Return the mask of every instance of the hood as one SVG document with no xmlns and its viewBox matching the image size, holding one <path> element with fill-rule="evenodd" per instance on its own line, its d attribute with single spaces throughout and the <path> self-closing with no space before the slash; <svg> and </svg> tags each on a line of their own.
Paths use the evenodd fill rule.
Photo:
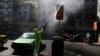
<svg viewBox="0 0 100 56">
<path fill-rule="evenodd" d="M 13 43 L 22 43 L 29 44 L 35 41 L 35 39 L 29 39 L 19 38 L 15 40 L 14 39 Z"/>
</svg>

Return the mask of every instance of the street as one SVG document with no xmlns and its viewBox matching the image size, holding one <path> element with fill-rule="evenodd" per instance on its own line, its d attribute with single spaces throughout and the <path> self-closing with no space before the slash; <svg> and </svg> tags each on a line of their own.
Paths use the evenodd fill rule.
<svg viewBox="0 0 100 56">
<path fill-rule="evenodd" d="M 12 40 L 8 40 L 8 41 L 5 45 L 4 43 L 4 48 L 0 49 L 0 56 L 32 56 L 33 52 L 31 51 L 22 50 L 24 51 L 22 52 L 21 50 L 20 54 L 18 53 L 19 54 L 15 54 L 13 49 L 11 47 Z M 46 44 L 46 49 L 41 52 L 40 54 L 42 54 L 46 56 L 50 55 L 51 51 L 50 47 L 51 49 L 51 40 L 48 41 L 46 40 L 41 41 L 44 43 L 42 44 Z"/>
<path fill-rule="evenodd" d="M 65 41 L 64 44 L 64 56 L 100 56 L 100 46 L 93 45 L 89 45 L 85 43 L 73 42 L 69 42 Z M 4 48 L 0 50 L 0 56 L 32 56 L 32 52 L 30 51 L 25 51 L 24 49 L 24 52 L 20 52 L 20 54 L 14 54 L 14 51 L 11 47 L 12 40 L 8 40 L 8 41 L 4 46 Z M 43 55 L 44 56 L 51 56 L 51 46 L 52 40 L 42 40 L 42 43 L 46 45 L 46 49 L 41 52 L 40 51 L 41 56 Z"/>
</svg>

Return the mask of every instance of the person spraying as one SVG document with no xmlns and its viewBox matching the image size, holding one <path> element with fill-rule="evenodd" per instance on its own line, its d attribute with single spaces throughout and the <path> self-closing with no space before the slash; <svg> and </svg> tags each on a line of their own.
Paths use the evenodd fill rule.
<svg viewBox="0 0 100 56">
<path fill-rule="evenodd" d="M 35 35 L 35 46 L 33 56 L 38 56 L 39 51 L 41 43 L 41 37 L 43 30 L 43 28 L 36 28 L 34 29 Z"/>
<path fill-rule="evenodd" d="M 39 51 L 41 43 L 41 40 L 42 34 L 45 29 L 45 28 L 50 21 L 50 19 L 42 28 L 40 27 L 34 29 L 35 35 L 35 46 L 33 56 L 39 56 Z"/>
</svg>

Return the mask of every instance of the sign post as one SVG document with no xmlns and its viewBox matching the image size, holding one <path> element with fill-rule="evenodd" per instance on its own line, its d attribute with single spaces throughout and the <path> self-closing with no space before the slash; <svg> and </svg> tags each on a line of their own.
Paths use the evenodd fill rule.
<svg viewBox="0 0 100 56">
<path fill-rule="evenodd" d="M 59 20 L 59 28 L 58 35 L 60 35 L 61 34 L 60 29 L 61 20 L 63 20 L 64 16 L 64 12 L 63 14 L 64 10 L 64 9 L 62 5 L 57 5 L 58 8 L 57 9 L 56 19 Z"/>
<path fill-rule="evenodd" d="M 59 29 L 58 34 L 59 36 L 55 36 L 53 37 L 52 48 L 52 56 L 64 56 L 64 41 L 62 37 L 60 37 L 61 34 L 60 29 L 60 20 L 63 20 L 63 10 L 64 12 L 63 7 L 62 5 L 57 5 L 57 10 L 56 19 L 59 20 Z"/>
</svg>

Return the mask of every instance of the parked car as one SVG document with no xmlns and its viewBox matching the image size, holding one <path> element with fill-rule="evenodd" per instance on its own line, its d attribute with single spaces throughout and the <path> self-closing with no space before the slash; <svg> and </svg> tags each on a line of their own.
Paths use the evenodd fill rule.
<svg viewBox="0 0 100 56">
<path fill-rule="evenodd" d="M 0 46 L 3 47 L 3 45 L 7 42 L 8 38 L 7 40 L 7 35 L 1 34 L 0 37 L 0 43 L 1 45 Z"/>
<path fill-rule="evenodd" d="M 35 40 L 35 33 L 33 32 L 28 32 L 24 33 L 18 38 L 16 40 L 12 41 L 12 43 L 11 47 L 16 50 L 29 49 L 33 49 L 34 48 Z"/>
<path fill-rule="evenodd" d="M 26 32 L 24 33 L 20 36 L 20 37 L 13 41 L 12 42 L 11 46 L 14 50 L 14 52 L 20 52 L 24 50 L 25 52 L 25 50 L 29 50 L 33 51 L 35 46 L 35 33 L 33 32 Z M 41 43 L 40 45 L 40 49 L 39 52 L 40 52 L 46 48 L 46 45 L 45 45 Z"/>
</svg>

